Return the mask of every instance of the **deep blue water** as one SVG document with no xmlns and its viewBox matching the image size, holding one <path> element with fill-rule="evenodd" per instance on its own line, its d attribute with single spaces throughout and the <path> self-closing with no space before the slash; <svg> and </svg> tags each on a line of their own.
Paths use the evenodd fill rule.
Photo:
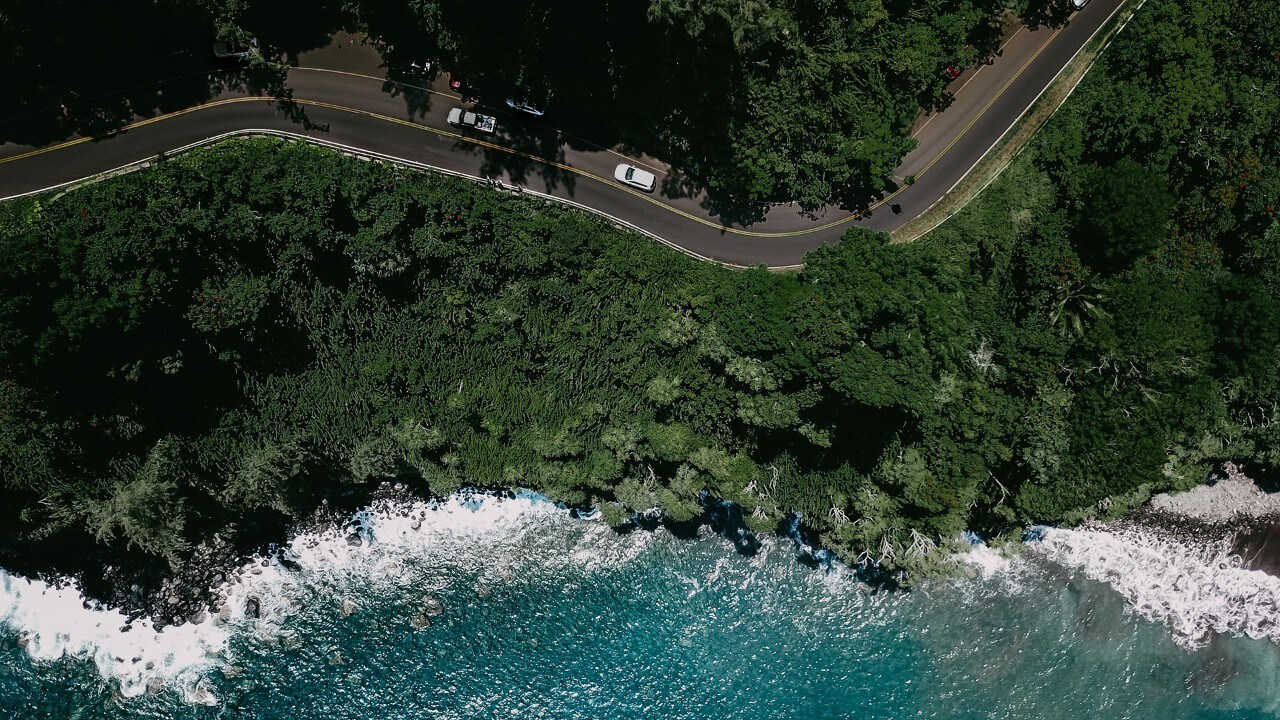
<svg viewBox="0 0 1280 720">
<path fill-rule="evenodd" d="M 1280 692 L 1280 652 L 1272 642 L 1218 636 L 1200 650 L 1183 650 L 1165 628 L 1126 611 L 1124 600 L 1104 584 L 1077 577 L 1034 554 L 986 578 L 932 582 L 912 592 L 878 592 L 845 573 L 815 570 L 798 563 L 789 541 L 767 539 L 756 558 L 742 557 L 721 537 L 679 540 L 662 531 L 618 535 L 598 522 L 574 520 L 545 503 L 488 500 L 475 512 L 456 505 L 399 519 L 394 512 L 367 518 L 360 547 L 347 545 L 340 530 L 295 541 L 299 572 L 273 564 L 230 589 L 228 618 L 160 633 L 136 627 L 131 640 L 154 648 L 225 638 L 228 648 L 196 662 L 179 656 L 137 697 L 121 697 L 122 680 L 100 648 L 121 641 L 112 622 L 99 628 L 34 591 L 17 578 L 6 578 L 0 624 L 0 716 L 17 718 L 868 718 L 1106 718 L 1276 718 Z M 38 661 L 17 641 L 23 628 L 31 640 L 36 617 L 44 626 L 45 649 L 62 644 L 81 655 Z M 259 600 L 263 618 L 242 617 L 245 598 Z"/>
</svg>

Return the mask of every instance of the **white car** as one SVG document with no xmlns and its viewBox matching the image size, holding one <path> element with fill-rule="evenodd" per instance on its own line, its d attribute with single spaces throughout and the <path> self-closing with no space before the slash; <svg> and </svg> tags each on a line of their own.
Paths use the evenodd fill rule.
<svg viewBox="0 0 1280 720">
<path fill-rule="evenodd" d="M 1076 10 L 1080 10 L 1084 8 L 1088 4 L 1089 0 L 1071 0 L 1073 6 Z"/>
<path fill-rule="evenodd" d="M 617 165 L 614 175 L 616 180 L 621 183 L 647 192 L 653 192 L 656 185 L 656 175 L 626 163 Z"/>
</svg>

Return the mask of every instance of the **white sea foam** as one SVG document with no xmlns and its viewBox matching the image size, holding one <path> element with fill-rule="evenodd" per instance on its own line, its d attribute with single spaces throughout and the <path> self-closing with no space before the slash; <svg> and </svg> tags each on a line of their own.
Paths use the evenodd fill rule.
<svg viewBox="0 0 1280 720">
<path fill-rule="evenodd" d="M 1159 512 L 1192 518 L 1206 522 L 1224 522 L 1240 517 L 1257 517 L 1269 515 L 1280 515 L 1280 493 L 1266 493 L 1244 474 L 1242 467 L 1228 461 L 1223 467 L 1225 475 L 1217 478 L 1212 484 L 1201 485 L 1182 493 L 1157 495 L 1151 499 L 1150 507 Z"/>
<path fill-rule="evenodd" d="M 358 590 L 362 593 L 409 583 L 428 589 L 441 589 L 457 575 L 453 568 L 458 563 L 480 568 L 483 580 L 504 581 L 516 579 L 511 564 L 522 555 L 552 556 L 589 571 L 627 562 L 643 550 L 644 541 L 607 542 L 615 533 L 600 521 L 571 519 L 568 510 L 527 491 L 512 499 L 480 495 L 456 495 L 444 501 L 400 503 L 381 502 L 356 513 L 349 525 L 298 534 L 278 554 L 246 564 L 223 590 L 224 602 L 216 615 L 221 622 L 243 621 L 251 598 L 259 606 L 258 631 L 266 633 L 296 611 L 302 582 L 311 594 L 332 595 L 339 604 L 343 593 Z M 574 527 L 575 533 L 560 532 Z"/>
<path fill-rule="evenodd" d="M 355 514 L 348 525 L 297 534 L 280 552 L 245 563 L 216 593 L 222 599 L 209 621 L 155 630 L 148 620 L 135 621 L 126 631 L 127 618 L 120 610 L 87 603 L 74 584 L 60 589 L 0 571 L 0 622 L 18 635 L 31 657 L 39 662 L 71 657 L 91 659 L 105 677 L 115 682 L 123 696 L 132 697 L 163 685 L 181 693 L 188 702 L 214 704 L 218 701 L 202 679 L 209 670 L 233 664 L 232 635 L 274 641 L 281 638 L 283 622 L 301 609 L 304 598 L 330 597 L 336 612 L 358 611 L 359 595 L 410 583 L 425 591 L 443 589 L 458 576 L 449 563 L 480 567 L 481 583 L 519 582 L 520 569 L 510 565 L 531 554 L 590 572 L 620 566 L 639 556 L 658 533 L 638 533 L 623 540 L 601 521 L 571 519 L 568 510 L 527 491 L 512 499 L 481 495 L 458 495 L 438 502 L 379 502 Z M 255 619 L 247 611 L 251 599 L 259 610 Z"/>
<path fill-rule="evenodd" d="M 1167 625 L 1180 645 L 1189 649 L 1204 646 L 1212 632 L 1238 634 L 1280 642 L 1280 578 L 1262 572 L 1243 568 L 1241 557 L 1232 553 L 1232 537 L 1185 542 L 1152 529 L 1128 524 L 1119 526 L 1099 526 L 1076 529 L 1044 529 L 1040 541 L 1029 543 L 1031 551 L 1042 553 L 1060 565 L 1079 572 L 1089 578 L 1108 583 L 1127 599 L 1132 610 L 1141 616 Z"/>
<path fill-rule="evenodd" d="M 19 639 L 33 660 L 53 661 L 67 656 L 92 659 L 104 676 L 117 680 L 121 694 L 129 698 L 144 693 L 150 684 L 164 683 L 182 692 L 189 702 L 215 703 L 216 699 L 200 681 L 201 672 L 226 654 L 227 636 L 225 629 L 207 624 L 165 628 L 157 632 L 147 620 L 133 622 L 130 631 L 121 630 L 129 621 L 119 610 L 94 606 L 86 607 L 85 599 L 74 585 L 58 588 L 41 581 L 21 578 L 0 569 L 0 622 L 18 633 Z"/>
<path fill-rule="evenodd" d="M 965 552 L 957 554 L 955 560 L 974 569 L 980 577 L 987 578 L 1011 574 L 1014 566 L 1011 558 L 992 548 L 982 541 L 977 541 Z"/>
</svg>

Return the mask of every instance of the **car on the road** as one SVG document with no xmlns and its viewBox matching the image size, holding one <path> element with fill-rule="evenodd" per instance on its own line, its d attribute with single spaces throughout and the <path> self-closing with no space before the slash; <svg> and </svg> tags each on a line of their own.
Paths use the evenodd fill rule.
<svg viewBox="0 0 1280 720">
<path fill-rule="evenodd" d="M 425 60 L 412 60 L 401 66 L 401 72 L 407 76 L 417 78 L 429 78 L 433 76 L 433 63 Z"/>
<path fill-rule="evenodd" d="M 258 52 L 259 44 L 256 37 L 251 37 L 247 45 L 234 40 L 220 40 L 214 43 L 213 50 L 215 58 L 222 60 L 243 60 Z"/>
<path fill-rule="evenodd" d="M 546 111 L 539 105 L 522 96 L 513 97 L 506 98 L 507 106 L 517 111 L 536 117 L 542 116 Z"/>
<path fill-rule="evenodd" d="M 654 174 L 629 164 L 624 163 L 618 165 L 615 169 L 614 177 L 620 183 L 648 192 L 653 192 L 656 185 L 656 178 Z"/>
<path fill-rule="evenodd" d="M 1089 2 L 1089 0 L 1071 0 L 1073 6 L 1076 10 L 1080 10 L 1084 8 Z"/>
<path fill-rule="evenodd" d="M 491 134 L 495 132 L 496 126 L 496 119 L 491 116 L 481 114 L 458 107 L 454 107 L 448 114 L 447 121 L 455 127 L 475 129 L 480 132 Z"/>
</svg>

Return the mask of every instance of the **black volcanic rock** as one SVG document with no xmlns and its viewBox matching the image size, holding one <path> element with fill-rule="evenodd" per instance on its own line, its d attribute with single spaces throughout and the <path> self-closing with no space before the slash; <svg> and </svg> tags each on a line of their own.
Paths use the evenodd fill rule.
<svg viewBox="0 0 1280 720">
<path fill-rule="evenodd" d="M 1258 570 L 1280 578 L 1280 519 L 1272 518 L 1241 531 L 1235 541 L 1234 551 L 1242 557 L 1245 569 Z"/>
</svg>

